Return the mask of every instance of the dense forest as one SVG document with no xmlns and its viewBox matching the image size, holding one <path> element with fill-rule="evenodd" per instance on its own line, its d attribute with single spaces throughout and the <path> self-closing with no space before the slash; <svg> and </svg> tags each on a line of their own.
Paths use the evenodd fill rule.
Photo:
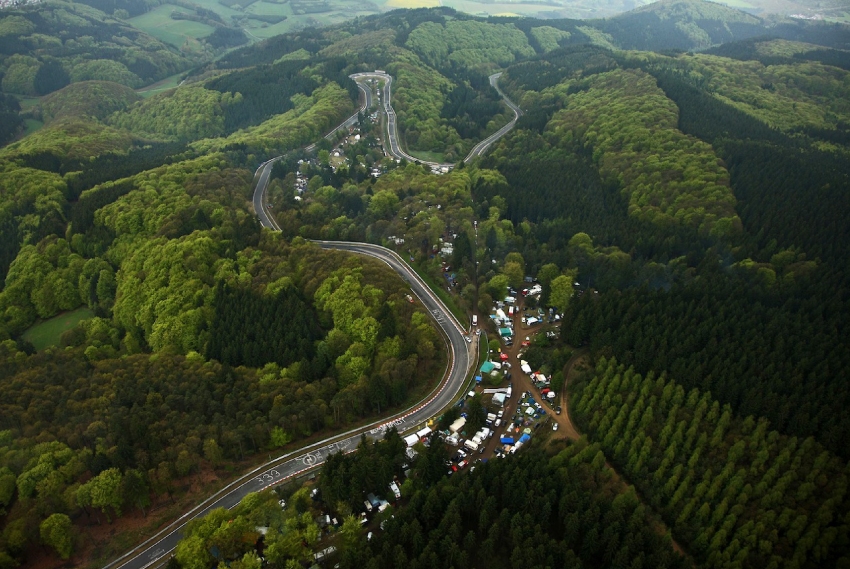
<svg viewBox="0 0 850 569">
<path fill-rule="evenodd" d="M 477 464 L 474 471 L 445 479 L 445 448 L 436 440 L 411 462 L 405 479 L 402 466 L 406 460 L 404 443 L 393 430 L 382 441 L 371 443 L 363 440 L 354 455 L 332 455 L 321 470 L 318 501 L 306 499 L 308 488 L 299 489 L 287 500 L 285 509 L 263 508 L 262 503 L 275 503 L 275 493 L 248 496 L 230 515 L 268 520 L 263 552 L 269 567 L 292 567 L 291 560 L 304 559 L 306 546 L 319 550 L 332 539 L 337 551 L 334 561 L 341 567 L 556 567 L 688 567 L 687 561 L 675 551 L 650 509 L 641 503 L 633 488 L 624 488 L 605 464 L 605 456 L 599 446 L 582 441 L 558 452 L 558 448 L 537 446 L 515 459 Z M 188 535 L 177 549 L 176 560 L 181 568 L 203 567 L 187 554 L 190 550 L 210 561 L 209 551 L 216 544 L 234 543 L 226 537 L 232 524 L 215 533 L 210 531 L 222 522 L 224 513 L 217 511 L 191 524 Z M 375 518 L 383 523 L 368 542 L 362 538 L 358 517 L 350 513 L 363 504 L 364 488 L 383 488 L 395 478 L 400 479 L 404 506 L 389 509 Z M 329 510 L 339 516 L 340 524 L 328 538 L 314 525 L 315 513 Z M 227 557 L 245 562 L 258 558 L 253 538 L 227 549 Z M 301 517 L 299 526 L 286 520 Z"/>
<path fill-rule="evenodd" d="M 309 246 L 294 249 L 273 240 L 241 252 L 241 278 L 211 288 L 209 305 L 173 315 L 184 324 L 170 327 L 188 336 L 161 336 L 156 324 L 137 341 L 157 346 L 158 358 L 141 353 L 131 334 L 123 338 L 114 324 L 103 317 L 89 320 L 62 335 L 63 349 L 28 355 L 7 340 L 2 346 L 2 471 L 13 476 L 12 492 L 2 494 L 7 515 L 4 538 L 7 555 L 22 556 L 38 535 L 39 520 L 54 515 L 89 518 L 99 508 L 107 519 L 137 507 L 141 509 L 183 488 L 183 480 L 199 470 L 242 459 L 258 451 L 273 450 L 328 428 L 337 428 L 406 401 L 423 387 L 421 380 L 441 372 L 443 356 L 436 348 L 441 342 L 423 314 L 402 299 L 405 287 L 387 268 Z M 203 354 L 171 355 L 161 341 L 187 342 L 186 337 L 204 337 L 203 328 L 209 328 L 209 340 Z M 107 477 L 114 486 L 107 503 L 89 500 L 85 489 Z M 110 279 L 114 296 L 116 283 L 107 265 L 95 277 L 96 302 L 105 302 L 100 293 Z M 119 276 L 115 316 L 120 319 L 123 286 Z M 185 258 L 189 265 L 203 262 L 199 256 Z M 148 260 L 148 272 L 163 261 Z M 166 322 L 169 316 L 159 312 L 157 322 Z M 173 280 L 164 290 L 183 286 Z M 146 308 L 136 308 L 141 318 Z"/>
<path fill-rule="evenodd" d="M 848 510 L 846 463 L 809 437 L 804 440 L 781 435 L 764 419 L 734 417 L 731 406 L 719 404 L 708 391 L 686 390 L 663 374 L 656 379 L 651 372 L 644 377 L 613 359 L 600 359 L 590 382 L 574 386 L 575 398 L 571 402 L 577 418 L 592 440 L 598 440 L 605 453 L 663 515 L 678 539 L 682 540 L 701 565 L 709 567 L 767 567 L 820 565 L 837 567 L 848 562 L 847 536 L 849 531 L 844 515 Z"/>
<path fill-rule="evenodd" d="M 521 566 L 610 567 L 684 567 L 687 563 L 672 549 L 669 539 L 659 533 L 651 511 L 639 502 L 633 490 L 620 488 L 605 464 L 605 458 L 598 446 L 577 443 L 549 458 L 537 448 L 513 460 L 500 460 L 482 465 L 466 476 L 456 476 L 415 493 L 408 504 L 386 527 L 386 532 L 367 544 L 364 550 L 342 555 L 344 566 L 391 567 L 516 567 Z"/>
<path fill-rule="evenodd" d="M 841 566 L 847 555 L 848 370 L 850 158 L 850 29 L 838 24 L 760 18 L 709 2 L 669 0 L 614 18 L 596 21 L 479 18 L 442 8 L 391 12 L 323 29 L 304 29 L 212 57 L 175 51 L 112 15 L 114 9 L 141 14 L 152 4 L 134 2 L 50 3 L 0 12 L 0 486 L 0 568 L 47 556 L 100 565 L 119 552 L 86 528 L 108 522 L 125 543 L 128 518 L 199 502 L 203 479 L 218 485 L 267 455 L 346 428 L 418 399 L 445 368 L 444 342 L 402 281 L 379 263 L 318 249 L 306 239 L 338 239 L 386 244 L 408 259 L 458 315 L 477 310 L 485 322 L 495 301 L 533 277 L 543 286 L 539 305 L 564 314 L 559 339 L 533 340 L 524 357 L 562 387 L 571 355 L 591 363 L 592 372 L 569 383 L 570 409 L 587 441 L 530 451 L 446 480 L 440 444 L 421 451 L 404 486 L 409 501 L 371 542 L 362 541 L 358 520 L 345 520 L 340 560 L 343 566 L 685 566 L 796 567 Z M 302 491 L 283 512 L 272 495 L 255 496 L 232 513 L 192 525 L 174 563 L 187 567 L 206 559 L 208 538 L 231 555 L 250 553 L 242 537 L 268 525 L 275 564 L 310 558 L 319 541 L 311 499 Z M 405 476 L 397 434 L 328 461 L 317 485 L 343 519 L 362 504 L 362 487 Z M 356 110 L 359 91 L 350 74 L 377 69 L 390 72 L 402 145 L 416 156 L 458 164 L 440 176 L 421 164 L 394 161 L 382 151 L 383 125 L 363 113 L 354 138 L 320 139 Z M 267 196 L 281 233 L 262 232 L 250 202 L 256 166 L 279 155 Z M 499 85 L 524 111 L 515 128 L 478 160 L 462 162 L 472 146 L 513 118 L 487 77 L 501 70 Z M 133 90 L 178 73 L 180 85 L 151 94 Z M 42 351 L 24 338 L 50 327 L 61 328 Z M 244 536 L 214 530 L 232 518 Z M 687 555 L 674 554 L 661 519 Z M 59 327 L 60 317 L 85 313 L 80 323 Z M 624 489 L 605 461 L 636 489 Z M 225 30 L 212 42 L 237 43 Z"/>
<path fill-rule="evenodd" d="M 193 64 L 198 62 L 116 18 L 82 4 L 57 1 L 41 3 L 12 11 L 4 10 L 0 16 L 0 69 L 3 75 L 0 84 L 4 92 L 25 95 L 45 95 L 74 82 L 92 80 L 111 81 L 135 88 L 186 70 Z"/>
</svg>

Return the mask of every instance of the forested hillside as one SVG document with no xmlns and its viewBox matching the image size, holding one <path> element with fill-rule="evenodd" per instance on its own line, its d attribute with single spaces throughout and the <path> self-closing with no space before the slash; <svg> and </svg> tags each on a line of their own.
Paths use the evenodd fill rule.
<svg viewBox="0 0 850 569">
<path fill-rule="evenodd" d="M 770 430 L 767 419 L 735 418 L 729 405 L 722 406 L 708 393 L 693 389 L 687 393 L 676 381 L 649 373 L 645 378 L 615 361 L 601 358 L 590 382 L 576 386 L 572 404 L 581 425 L 650 501 L 703 567 L 776 567 L 803 564 L 808 558 L 823 566 L 839 566 L 846 561 L 848 528 L 844 516 L 848 509 L 846 463 L 809 438 L 801 440 Z"/>
<path fill-rule="evenodd" d="M 4 10 L 0 15 L 0 70 L 3 74 L 1 86 L 4 92 L 26 95 L 45 95 L 74 82 L 91 80 L 110 81 L 133 87 L 144 85 L 184 70 L 196 62 L 172 48 L 109 15 L 81 4 L 58 1 L 52 1 L 16 10 Z"/>
<path fill-rule="evenodd" d="M 686 563 L 657 530 L 650 510 L 640 503 L 632 489 L 622 494 L 597 445 L 576 444 L 550 458 L 536 449 L 512 460 L 498 460 L 482 466 L 467 476 L 457 476 L 416 493 L 403 511 L 387 524 L 386 531 L 364 546 L 347 552 L 343 557 L 345 567 L 429 567 L 440 566 L 473 567 L 561 566 L 574 567 L 686 567 Z"/>
<path fill-rule="evenodd" d="M 281 36 L 209 60 L 193 59 L 84 4 L 51 3 L 0 12 L 0 460 L 0 568 L 30 563 L 102 566 L 135 541 L 271 453 L 359 425 L 420 398 L 445 369 L 444 342 L 403 281 L 378 262 L 321 250 L 305 239 L 366 241 L 390 246 L 412 264 L 459 316 L 476 310 L 484 323 L 495 302 L 536 277 L 543 294 L 527 304 L 564 315 L 559 337 L 532 343 L 525 356 L 570 389 L 570 409 L 587 440 L 550 453 L 537 449 L 444 482 L 444 458 L 435 450 L 414 467 L 417 493 L 376 538 L 365 544 L 354 527 L 339 561 L 346 566 L 464 566 L 820 567 L 846 564 L 850 349 L 845 337 L 850 314 L 850 137 L 850 32 L 845 25 L 767 20 L 704 1 L 665 2 L 605 21 L 482 19 L 443 8 L 401 11 Z M 350 74 L 377 69 L 389 72 L 402 144 L 413 156 L 458 164 L 439 176 L 421 164 L 394 161 L 382 149 L 383 124 L 364 113 L 351 136 L 321 137 L 356 111 L 359 91 Z M 274 526 L 280 568 L 293 559 L 310 559 L 315 538 L 308 497 L 298 495 L 298 516 L 282 515 L 263 497 L 233 514 L 248 536 L 258 522 Z M 364 449 L 377 470 L 367 473 L 349 457 L 332 460 L 318 485 L 340 503 L 358 504 L 339 472 L 385 481 L 401 467 L 389 452 Z M 280 155 L 266 197 L 282 232 L 262 232 L 250 202 L 257 165 Z M 525 114 L 481 159 L 462 162 L 472 147 L 514 117 L 487 77 L 501 71 L 499 85 Z M 187 568 L 226 516 L 218 512 L 176 562 Z M 182 77 L 152 95 L 132 89 L 178 73 Z M 571 355 L 592 365 L 586 378 L 564 372 Z M 40 329 L 53 337 L 40 352 L 26 339 Z M 687 556 L 675 555 L 658 520 L 664 521 Z M 626 493 L 605 462 L 637 488 Z M 57 315 L 84 318 L 62 328 Z"/>
<path fill-rule="evenodd" d="M 405 468 L 405 443 L 393 429 L 380 441 L 371 443 L 363 439 L 354 455 L 333 454 L 322 469 L 317 489 L 321 500 L 310 500 L 308 488 L 302 488 L 289 495 L 283 512 L 277 505 L 278 495 L 271 491 L 249 495 L 230 513 L 220 509 L 190 524 L 187 537 L 177 546 L 175 559 L 182 568 L 200 569 L 216 559 L 209 551 L 222 550 L 238 564 L 260 563 L 254 545 L 259 524 L 266 529 L 262 551 L 270 567 L 290 567 L 313 558 L 312 551 L 332 539 L 338 554 L 330 561 L 344 568 L 424 567 L 610 567 L 689 567 L 689 563 L 672 546 L 651 510 L 641 503 L 633 488 L 625 488 L 606 465 L 601 448 L 583 441 L 562 451 L 557 447 L 544 450 L 542 444 L 513 459 L 478 464 L 472 472 L 445 480 L 445 448 L 435 440 Z M 404 505 L 378 515 L 383 522 L 365 541 L 357 516 L 347 513 L 327 537 L 316 522 L 327 505 L 355 512 L 362 503 L 362 488 L 384 487 L 395 478 L 403 479 Z"/>
<path fill-rule="evenodd" d="M 846 376 L 850 356 L 840 330 L 848 312 L 846 261 L 835 256 L 846 247 L 848 225 L 837 217 L 848 208 L 847 147 L 842 135 L 848 112 L 842 95 L 847 71 L 818 62 L 740 63 L 709 56 L 620 55 L 597 48 L 570 48 L 508 69 L 505 85 L 525 106 L 536 108 L 483 164 L 505 170 L 508 181 L 523 194 L 503 188 L 509 215 L 538 220 L 542 238 L 551 241 L 546 225 L 594 236 L 581 248 L 565 248 L 566 260 L 579 266 L 579 280 L 599 291 L 598 297 L 583 296 L 573 304 L 563 334 L 574 345 L 589 344 L 596 354 L 609 351 L 641 372 L 669 370 L 687 386 L 708 389 L 743 415 L 754 413 L 769 418 L 776 428 L 801 436 L 813 435 L 837 453 L 847 453 L 842 442 L 850 427 L 838 409 L 847 403 Z M 558 161 L 548 148 L 564 148 L 583 160 L 588 177 L 559 180 L 546 179 L 528 189 L 523 162 L 512 157 L 531 144 L 533 155 Z M 600 82 L 619 90 L 628 76 L 646 78 L 646 88 L 661 98 L 654 105 L 639 104 L 641 88 L 636 81 L 602 112 L 583 102 Z M 618 247 L 630 255 L 625 262 L 613 264 L 592 253 L 593 244 Z M 550 201 L 564 190 L 582 196 L 557 210 Z M 671 103 L 674 123 L 650 118 Z M 635 118 L 653 124 L 652 134 L 638 135 L 641 123 L 628 127 Z M 735 212 L 727 224 L 710 209 L 719 206 Z M 664 124 L 681 142 L 664 144 Z M 601 200 L 588 191 L 606 183 Z M 625 200 L 619 207 L 600 209 L 605 200 L 616 203 Z M 635 194 L 634 190 L 662 192 L 656 196 Z M 603 127 L 615 123 L 614 138 Z"/>
</svg>

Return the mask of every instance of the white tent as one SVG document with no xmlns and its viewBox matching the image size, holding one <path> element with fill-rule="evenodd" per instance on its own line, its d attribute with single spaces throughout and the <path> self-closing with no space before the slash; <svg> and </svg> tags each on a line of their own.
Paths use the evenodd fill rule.
<svg viewBox="0 0 850 569">
<path fill-rule="evenodd" d="M 416 433 L 404 437 L 404 440 L 408 447 L 411 447 L 418 442 L 419 442 L 419 438 Z"/>
</svg>

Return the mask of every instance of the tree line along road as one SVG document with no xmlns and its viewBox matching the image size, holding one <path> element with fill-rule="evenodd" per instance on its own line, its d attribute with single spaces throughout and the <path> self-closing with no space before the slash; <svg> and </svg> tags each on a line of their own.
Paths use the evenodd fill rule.
<svg viewBox="0 0 850 569">
<path fill-rule="evenodd" d="M 382 437 L 387 429 L 395 427 L 401 432 L 413 429 L 433 417 L 449 405 L 463 386 L 471 368 L 477 361 L 477 337 L 472 337 L 473 343 L 468 343 L 465 329 L 409 265 L 395 252 L 375 244 L 331 241 L 319 241 L 318 245 L 323 248 L 343 250 L 379 259 L 398 273 L 410 286 L 443 333 L 450 355 L 448 368 L 441 384 L 422 401 L 400 414 L 386 418 L 365 427 L 339 434 L 277 458 L 258 467 L 208 498 L 152 537 L 121 557 L 106 565 L 104 569 L 145 569 L 164 564 L 176 546 L 188 521 L 205 515 L 215 508 L 233 508 L 248 493 L 260 491 L 300 475 L 323 464 L 328 455 L 337 452 L 354 452 L 362 434 L 373 440 Z M 395 113 L 391 105 L 391 91 L 392 77 L 382 72 L 352 74 L 363 96 L 363 106 L 356 112 L 324 137 L 331 140 L 336 132 L 356 123 L 360 114 L 372 106 L 372 89 L 362 84 L 368 79 L 384 80 L 382 110 L 387 118 L 387 152 L 393 157 L 435 166 L 444 165 L 415 159 L 400 148 Z M 281 156 L 262 163 L 254 175 L 253 207 L 262 226 L 273 231 L 280 231 L 280 227 L 267 208 L 266 193 L 273 165 Z M 492 144 L 512 129 L 522 112 L 499 91 L 506 103 L 515 112 L 515 118 L 501 129 L 474 147 L 464 161 L 467 162 L 486 151 Z M 491 84 L 497 88 L 498 73 L 490 77 Z M 316 143 L 303 149 L 309 151 L 315 149 Z"/>
</svg>

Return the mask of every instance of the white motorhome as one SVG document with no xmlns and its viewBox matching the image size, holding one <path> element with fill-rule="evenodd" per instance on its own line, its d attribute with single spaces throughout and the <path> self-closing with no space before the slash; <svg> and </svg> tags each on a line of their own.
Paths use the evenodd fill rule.
<svg viewBox="0 0 850 569">
<path fill-rule="evenodd" d="M 390 483 L 389 487 L 396 499 L 400 499 L 401 497 L 400 489 L 399 488 L 395 481 L 394 481 Z"/>
</svg>

